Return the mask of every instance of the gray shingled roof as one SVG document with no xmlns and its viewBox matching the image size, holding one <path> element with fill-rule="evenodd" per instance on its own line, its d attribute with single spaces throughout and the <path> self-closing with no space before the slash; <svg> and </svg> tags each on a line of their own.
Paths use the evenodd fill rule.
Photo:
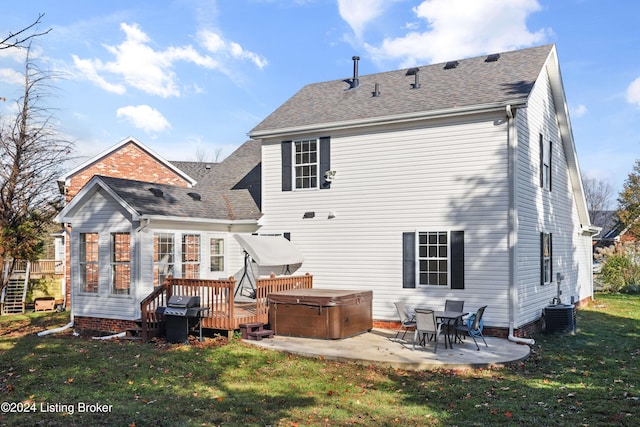
<svg viewBox="0 0 640 427">
<path fill-rule="evenodd" d="M 194 187 L 189 188 L 102 176 L 99 178 L 124 201 L 140 215 L 227 220 L 254 220 L 260 218 L 260 173 L 261 151 L 260 143 L 256 141 L 247 141 L 221 163 L 179 162 L 170 162 L 198 181 Z M 161 196 L 154 193 L 151 188 L 161 191 Z M 200 199 L 198 200 L 188 193 L 197 194 Z"/>
<path fill-rule="evenodd" d="M 418 67 L 420 88 L 414 89 L 415 76 L 406 74 L 408 69 L 359 76 L 360 86 L 350 90 L 348 80 L 341 79 L 306 85 L 253 129 L 250 135 L 255 138 L 275 131 L 324 124 L 394 116 L 475 106 L 500 104 L 505 105 L 525 102 L 554 45 L 546 45 L 537 47 L 502 53 L 496 62 L 487 62 L 485 56 L 459 60 L 457 68 L 445 69 L 445 63 Z M 373 94 L 376 82 L 379 86 L 380 95 L 374 98 Z"/>
</svg>

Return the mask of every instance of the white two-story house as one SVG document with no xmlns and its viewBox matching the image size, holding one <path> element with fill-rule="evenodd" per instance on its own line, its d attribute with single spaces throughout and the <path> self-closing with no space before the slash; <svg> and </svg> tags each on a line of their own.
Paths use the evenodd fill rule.
<svg viewBox="0 0 640 427">
<path fill-rule="evenodd" d="M 592 295 L 591 237 L 598 229 L 590 224 L 555 45 L 545 46 L 369 75 L 359 76 L 356 56 L 352 78 L 310 84 L 302 88 L 249 133 L 262 144 L 262 215 L 259 233 L 286 234 L 305 257 L 301 270 L 314 274 L 314 288 L 372 289 L 374 321 L 397 321 L 394 300 L 441 309 L 446 299 L 463 300 L 469 313 L 486 304 L 485 327 L 519 336 L 526 335 L 560 291 L 562 303 L 587 301 Z"/>
</svg>

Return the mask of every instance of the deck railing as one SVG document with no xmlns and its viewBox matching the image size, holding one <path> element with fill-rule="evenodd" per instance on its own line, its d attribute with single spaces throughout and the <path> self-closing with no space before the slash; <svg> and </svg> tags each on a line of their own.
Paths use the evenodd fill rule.
<svg viewBox="0 0 640 427">
<path fill-rule="evenodd" d="M 261 322 L 268 323 L 268 303 L 267 298 L 270 293 L 299 288 L 312 288 L 313 278 L 309 273 L 303 276 L 272 276 L 268 278 L 257 278 L 256 283 L 256 299 L 236 307 L 234 296 L 236 282 L 233 277 L 223 280 L 185 279 L 168 277 L 163 284 L 157 288 L 141 302 L 142 338 L 147 340 L 159 335 L 165 316 L 156 314 L 156 309 L 161 306 L 165 306 L 172 295 L 199 296 L 201 306 L 210 308 L 205 317 L 201 318 L 203 328 L 231 331 L 239 329 L 239 325 L 243 323 Z"/>
<path fill-rule="evenodd" d="M 63 261 L 59 260 L 38 260 L 36 261 L 30 261 L 30 273 L 32 276 L 35 275 L 50 274 L 48 275 L 57 274 L 63 274 Z M 16 260 L 13 272 L 17 274 L 24 273 L 26 272 L 27 261 L 21 260 Z"/>
</svg>

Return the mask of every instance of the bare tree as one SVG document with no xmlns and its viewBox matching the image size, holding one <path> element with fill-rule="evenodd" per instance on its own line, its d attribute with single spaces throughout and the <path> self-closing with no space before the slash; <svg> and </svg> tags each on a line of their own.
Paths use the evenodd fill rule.
<svg viewBox="0 0 640 427">
<path fill-rule="evenodd" d="M 205 150 L 202 145 L 198 145 L 196 148 L 195 156 L 196 158 L 196 162 L 198 162 L 202 163 L 207 162 L 207 155 Z"/>
<path fill-rule="evenodd" d="M 593 177 L 585 177 L 583 180 L 583 186 L 591 223 L 595 222 L 597 213 L 603 211 L 609 210 L 611 201 L 614 191 L 613 187 L 609 181 Z"/>
<path fill-rule="evenodd" d="M 73 153 L 73 143 L 66 140 L 57 132 L 52 110 L 44 104 L 52 88 L 50 83 L 55 77 L 51 72 L 39 70 L 30 56 L 30 48 L 26 49 L 24 93 L 16 100 L 17 112 L 14 117 L 0 117 L 0 256 L 6 264 L 5 268 L 11 272 L 16 260 L 36 260 L 42 250 L 45 231 L 62 205 L 62 197 L 57 190 L 56 178 L 60 175 L 63 166 Z M 2 287 L 6 286 L 8 274 L 3 281 Z"/>
<path fill-rule="evenodd" d="M 205 149 L 200 144 L 196 149 L 195 155 L 196 161 L 202 163 L 209 162 L 209 158 L 210 158 L 207 154 Z M 221 147 L 217 147 L 214 151 L 213 156 L 213 163 L 219 163 L 223 149 Z"/>
<path fill-rule="evenodd" d="M 9 35 L 2 40 L 0 40 L 0 50 L 11 48 L 24 48 L 28 47 L 27 42 L 36 37 L 47 34 L 52 30 L 51 28 L 45 31 L 41 32 L 33 32 L 29 33 L 29 31 L 36 26 L 41 23 L 41 19 L 44 17 L 44 13 L 40 13 L 37 19 L 30 25 L 20 30 L 15 33 L 9 32 Z"/>
</svg>

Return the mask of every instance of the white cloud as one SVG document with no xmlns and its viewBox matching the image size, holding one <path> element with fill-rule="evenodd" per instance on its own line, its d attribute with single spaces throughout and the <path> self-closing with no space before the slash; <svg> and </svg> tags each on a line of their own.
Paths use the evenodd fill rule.
<svg viewBox="0 0 640 427">
<path fill-rule="evenodd" d="M 381 0 L 338 0 L 338 8 L 340 16 L 348 23 L 357 37 L 361 37 L 366 25 L 371 21 L 379 16 L 383 13 L 385 8 L 389 3 L 389 1 Z"/>
<path fill-rule="evenodd" d="M 585 116 L 583 115 L 587 114 L 588 110 L 586 106 L 582 104 L 581 104 L 571 109 L 571 113 L 573 117 L 579 118 Z"/>
<path fill-rule="evenodd" d="M 404 59 L 404 65 L 438 62 L 488 53 L 511 50 L 544 42 L 549 30 L 542 29 L 535 32 L 530 32 L 526 25 L 527 16 L 542 9 L 537 0 L 511 0 L 507 2 L 503 0 L 426 0 L 412 10 L 415 14 L 428 28 L 424 31 L 412 31 L 403 36 L 395 38 L 386 38 L 379 46 L 365 45 L 373 57 L 383 59 Z"/>
<path fill-rule="evenodd" d="M 248 60 L 256 65 L 259 69 L 263 69 L 267 65 L 268 61 L 262 56 L 253 52 L 246 50 L 238 43 L 224 40 L 220 35 L 210 30 L 203 30 L 198 33 L 198 38 L 202 46 L 211 53 L 218 54 L 240 60 Z"/>
<path fill-rule="evenodd" d="M 25 81 L 24 75 L 12 69 L 2 68 L 0 71 L 0 82 L 15 85 L 24 85 Z"/>
<path fill-rule="evenodd" d="M 149 134 L 152 134 L 161 132 L 171 128 L 170 124 L 164 116 L 157 110 L 147 105 L 139 105 L 137 106 L 128 106 L 119 108 L 116 113 L 118 118 L 123 118 L 128 121 L 131 125 L 144 131 Z"/>
<path fill-rule="evenodd" d="M 633 81 L 629 86 L 627 90 L 627 101 L 632 104 L 636 104 L 640 107 L 640 77 L 639 77 Z"/>
<path fill-rule="evenodd" d="M 122 94 L 126 92 L 126 88 L 123 84 L 113 83 L 109 82 L 98 74 L 98 71 L 104 68 L 102 63 L 100 60 L 80 59 L 76 55 L 72 55 L 73 60 L 76 67 L 79 70 L 83 77 L 93 82 L 106 91 L 118 94 Z"/>
<path fill-rule="evenodd" d="M 165 98 L 181 95 L 179 80 L 173 68 L 177 62 L 188 62 L 207 69 L 215 69 L 228 74 L 223 63 L 206 54 L 202 54 L 190 45 L 182 46 L 171 46 L 163 50 L 157 50 L 152 47 L 151 38 L 136 24 L 121 23 L 120 27 L 125 35 L 125 40 L 117 46 L 104 45 L 105 49 L 115 58 L 111 61 L 103 61 L 99 59 L 82 59 L 75 55 L 72 55 L 75 66 L 81 73 L 83 77 L 93 82 L 103 89 L 113 93 L 124 94 L 129 86 L 138 89 L 148 94 Z M 262 69 L 268 61 L 259 55 L 244 49 L 237 43 L 226 41 L 213 32 L 208 31 L 200 34 L 202 39 L 204 34 L 207 49 L 214 53 L 221 53 L 227 58 L 242 60 L 249 60 Z"/>
</svg>

